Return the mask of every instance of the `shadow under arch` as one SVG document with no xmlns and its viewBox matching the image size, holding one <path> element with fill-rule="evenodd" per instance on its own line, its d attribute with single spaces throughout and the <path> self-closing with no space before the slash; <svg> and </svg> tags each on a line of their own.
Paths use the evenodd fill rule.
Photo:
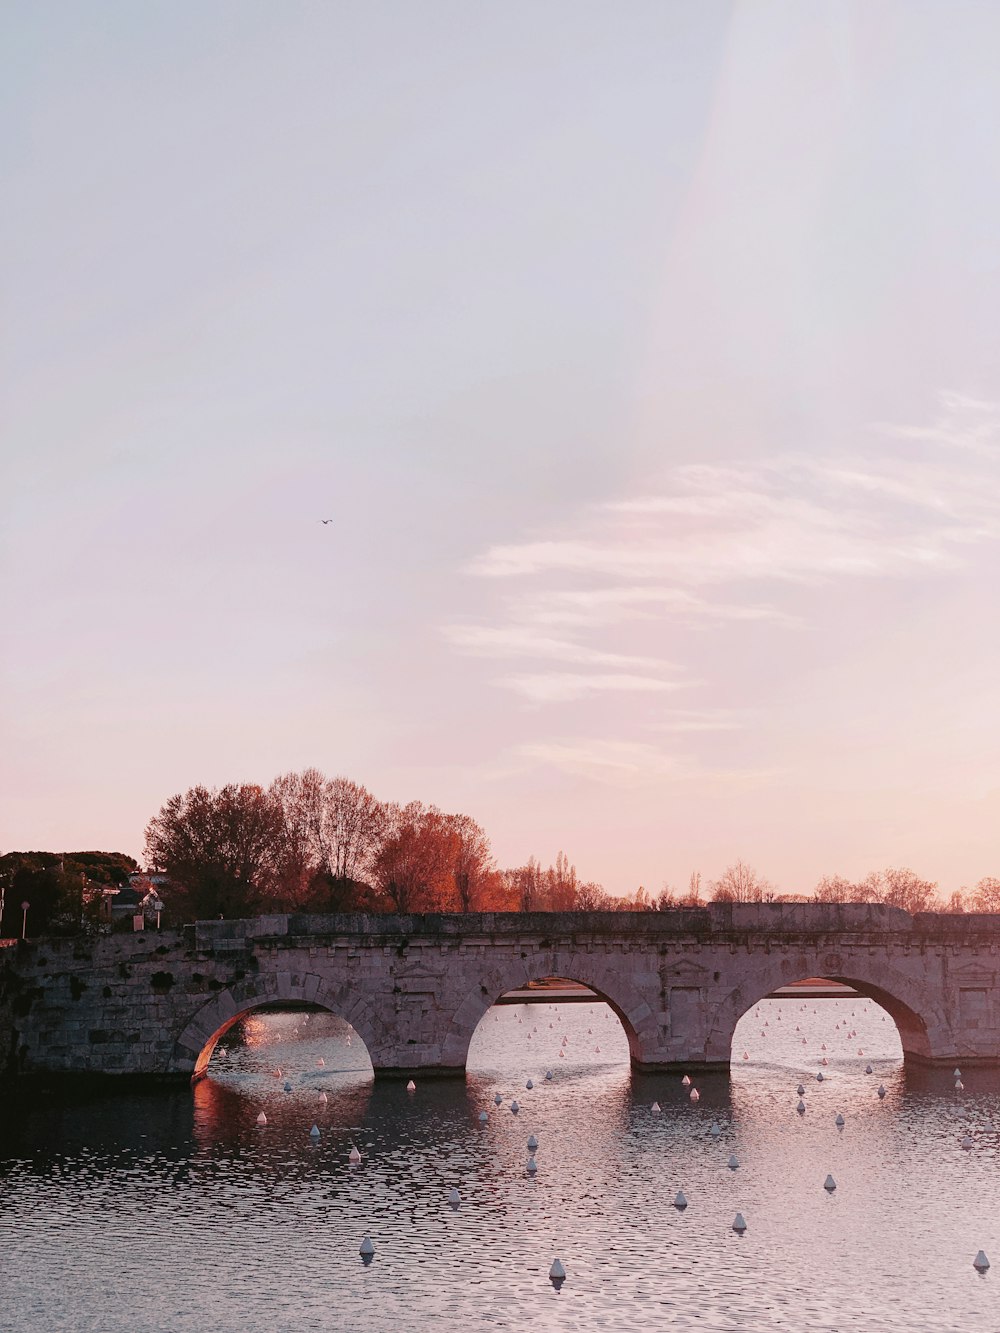
<svg viewBox="0 0 1000 1333">
<path fill-rule="evenodd" d="M 175 1042 L 167 1069 L 168 1073 L 189 1074 L 193 1082 L 204 1078 L 213 1052 L 219 1040 L 235 1023 L 251 1012 L 290 1006 L 302 1010 L 327 1011 L 349 1023 L 362 1041 L 371 1060 L 375 1046 L 375 1022 L 370 1000 L 351 987 L 331 985 L 315 974 L 294 974 L 282 972 L 254 981 L 240 983 L 220 992 L 201 1006 L 189 1020 Z"/>
<path fill-rule="evenodd" d="M 763 999 L 771 997 L 775 991 L 801 980 L 824 980 L 849 986 L 862 997 L 874 1001 L 890 1015 L 898 1031 L 905 1059 L 925 1063 L 952 1056 L 953 1051 L 940 1051 L 940 1034 L 948 1031 L 947 1023 L 936 1002 L 908 977 L 887 966 L 880 966 L 878 980 L 857 974 L 861 969 L 852 968 L 850 972 L 813 970 L 799 978 L 790 978 L 786 975 L 761 975 L 751 986 L 745 982 L 731 992 L 716 1010 L 709 1039 L 710 1046 L 717 1060 L 731 1060 L 736 1026 L 740 1019 Z M 782 995 L 782 999 L 794 1000 L 794 995 Z"/>
<path fill-rule="evenodd" d="M 561 965 L 553 958 L 551 967 L 540 962 L 530 967 L 523 965 L 492 971 L 477 988 L 468 992 L 453 1019 L 444 1042 L 444 1052 L 448 1063 L 466 1067 L 471 1040 L 484 1017 L 497 1001 L 510 993 L 525 989 L 530 983 L 548 979 L 557 979 L 585 986 L 594 992 L 594 1001 L 605 1003 L 617 1017 L 627 1038 L 631 1064 L 641 1064 L 644 1041 L 650 1040 L 649 1027 L 655 1040 L 655 1018 L 646 1002 L 627 980 L 596 960 L 574 958 L 565 960 Z"/>
</svg>

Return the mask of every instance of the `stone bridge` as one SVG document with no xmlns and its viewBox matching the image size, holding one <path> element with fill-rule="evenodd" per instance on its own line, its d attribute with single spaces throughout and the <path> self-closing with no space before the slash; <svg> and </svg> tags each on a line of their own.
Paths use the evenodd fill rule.
<svg viewBox="0 0 1000 1333">
<path fill-rule="evenodd" d="M 462 1074 L 472 1034 L 497 998 L 538 978 L 557 976 L 586 984 L 614 1008 L 627 1034 L 633 1065 L 644 1070 L 728 1067 L 734 1028 L 743 1013 L 778 987 L 812 976 L 849 984 L 887 1009 L 897 1024 L 907 1059 L 948 1064 L 1000 1063 L 1000 916 L 917 914 L 874 905 L 711 904 L 704 908 L 668 912 L 387 916 L 279 916 L 201 923 L 176 931 L 29 941 L 0 951 L 0 1067 L 11 1073 L 99 1072 L 197 1077 L 205 1071 L 216 1040 L 243 1014 L 262 1007 L 293 1004 L 325 1008 L 349 1021 L 367 1046 L 376 1074 Z"/>
</svg>

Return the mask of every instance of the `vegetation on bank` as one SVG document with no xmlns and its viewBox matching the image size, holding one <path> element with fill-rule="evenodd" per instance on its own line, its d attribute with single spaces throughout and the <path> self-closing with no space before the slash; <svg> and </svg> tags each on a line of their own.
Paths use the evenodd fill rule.
<svg viewBox="0 0 1000 1333">
<path fill-rule="evenodd" d="M 907 869 L 885 869 L 853 882 L 841 876 L 824 877 L 811 894 L 783 895 L 743 860 L 729 866 L 718 879 L 704 883 L 696 871 L 683 892 L 667 886 L 657 896 L 640 887 L 633 896 L 611 895 L 595 882 L 582 880 L 563 852 L 546 868 L 534 857 L 518 867 L 498 867 L 486 831 L 472 818 L 415 802 L 404 805 L 383 802 L 358 783 L 311 769 L 278 777 L 269 787 L 237 783 L 214 789 L 198 786 L 170 798 L 147 825 L 144 844 L 149 870 L 168 876 L 161 890 L 167 924 L 272 912 L 430 912 L 613 910 L 667 910 L 716 901 L 804 901 L 881 903 L 911 911 L 1000 911 L 1000 879 L 988 877 L 943 899 L 936 884 Z M 21 902 L 30 901 L 30 934 L 96 928 L 108 889 L 125 888 L 140 870 L 133 858 L 114 852 L 12 852 L 0 857 L 0 887 L 6 900 L 0 930 L 5 937 L 21 934 Z"/>
</svg>

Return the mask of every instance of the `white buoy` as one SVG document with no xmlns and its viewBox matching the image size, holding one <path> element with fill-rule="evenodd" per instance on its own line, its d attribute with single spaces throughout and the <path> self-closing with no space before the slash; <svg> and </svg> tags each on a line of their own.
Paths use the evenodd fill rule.
<svg viewBox="0 0 1000 1333">
<path fill-rule="evenodd" d="M 735 1155 L 730 1155 L 727 1165 L 728 1165 L 729 1169 L 734 1170 L 738 1169 L 739 1165 L 739 1161 Z"/>
<path fill-rule="evenodd" d="M 320 1131 L 317 1125 L 315 1123 L 311 1128 L 309 1132 L 312 1138 L 320 1138 Z"/>
<path fill-rule="evenodd" d="M 651 1112 L 656 1113 L 660 1113 L 661 1109 L 660 1105 L 658 1101 L 654 1101 L 651 1106 Z"/>
<path fill-rule="evenodd" d="M 732 1229 L 741 1234 L 745 1232 L 747 1228 L 747 1224 L 743 1216 L 743 1214 L 738 1212 L 732 1224 Z"/>
<path fill-rule="evenodd" d="M 700 1094 L 696 1088 L 692 1088 L 689 1095 L 692 1102 L 698 1102 L 700 1099 Z"/>
<path fill-rule="evenodd" d="M 957 1079 L 961 1079 L 961 1070 L 957 1066 L 953 1072 L 953 1078 Z"/>
<path fill-rule="evenodd" d="M 503 1099 L 500 1094 L 496 1094 L 494 1098 L 494 1104 L 499 1107 L 502 1103 Z"/>
<path fill-rule="evenodd" d="M 865 1069 L 865 1073 L 869 1075 L 872 1074 L 873 1070 L 871 1064 L 868 1064 Z"/>
<path fill-rule="evenodd" d="M 719 1122 L 714 1122 L 711 1127 L 709 1133 L 714 1137 L 718 1137 L 721 1133 L 721 1128 L 718 1123 Z"/>
<path fill-rule="evenodd" d="M 356 1165 L 360 1163 L 363 1157 L 357 1147 L 352 1145 L 348 1160 L 352 1164 Z"/>
<path fill-rule="evenodd" d="M 406 1085 L 406 1091 L 412 1093 L 416 1091 L 416 1086 L 414 1081 L 411 1078 Z"/>
<path fill-rule="evenodd" d="M 974 1145 L 972 1138 L 967 1135 L 963 1137 L 961 1144 L 962 1150 L 970 1150 Z"/>
<path fill-rule="evenodd" d="M 989 1260 L 981 1248 L 977 1253 L 972 1265 L 981 1273 L 989 1269 L 990 1265 Z"/>
<path fill-rule="evenodd" d="M 683 1211 L 688 1205 L 688 1201 L 683 1191 L 679 1190 L 676 1195 L 674 1201 L 674 1207 L 679 1210 Z"/>
<path fill-rule="evenodd" d="M 881 1084 L 878 1090 L 877 1089 L 877 1094 L 880 1099 L 884 1099 L 886 1095 L 886 1089 Z"/>
<path fill-rule="evenodd" d="M 599 1043 L 595 1048 L 595 1053 L 600 1053 L 601 1049 Z"/>
<path fill-rule="evenodd" d="M 517 1114 L 520 1109 L 519 1104 L 516 1100 L 512 1101 L 510 1109 L 513 1114 Z"/>
<path fill-rule="evenodd" d="M 261 1111 L 256 1118 L 256 1124 L 259 1126 L 266 1126 L 267 1122 L 267 1118 L 265 1113 Z"/>
<path fill-rule="evenodd" d="M 683 1087 L 689 1087 L 691 1083 L 691 1080 L 689 1076 L 685 1074 L 682 1078 L 681 1082 Z"/>
<path fill-rule="evenodd" d="M 487 1111 L 484 1110 L 479 1113 L 479 1119 L 480 1123 L 485 1123 L 489 1121 L 489 1116 Z"/>
<path fill-rule="evenodd" d="M 824 1076 L 822 1072 L 823 1071 L 819 1071 L 816 1076 L 816 1081 L 820 1082 L 824 1081 Z"/>
<path fill-rule="evenodd" d="M 565 1058 L 565 1054 L 563 1050 L 561 1048 L 558 1053 L 560 1059 L 561 1058 Z"/>
<path fill-rule="evenodd" d="M 960 1091 L 964 1090 L 964 1083 L 960 1080 L 956 1080 L 954 1086 L 956 1091 Z"/>
<path fill-rule="evenodd" d="M 744 1050 L 742 1057 L 744 1061 L 745 1061 L 749 1060 L 749 1056 L 748 1051 Z"/>
<path fill-rule="evenodd" d="M 545 1080 L 549 1081 L 553 1079 L 553 1074 L 551 1070 L 547 1070 L 545 1076 Z"/>
<path fill-rule="evenodd" d="M 316 1062 L 318 1068 L 325 1067 L 325 1060 L 323 1057 L 319 1057 Z"/>
<path fill-rule="evenodd" d="M 461 1202 L 461 1198 L 458 1189 L 454 1187 L 450 1190 L 448 1197 L 448 1203 L 452 1206 L 458 1206 Z"/>
<path fill-rule="evenodd" d="M 835 1119 L 835 1123 L 838 1128 L 843 1128 L 846 1122 L 844 1116 L 841 1114 L 839 1112 Z"/>
<path fill-rule="evenodd" d="M 532 1154 L 528 1159 L 526 1166 L 527 1171 L 532 1174 L 536 1173 L 538 1169 L 535 1157 Z"/>
<path fill-rule="evenodd" d="M 286 1093 L 292 1091 L 292 1086 L 290 1082 L 286 1080 L 283 1085 L 283 1089 Z"/>
<path fill-rule="evenodd" d="M 804 1101 L 800 1099 L 797 1104 L 796 1109 L 799 1114 L 805 1114 L 806 1108 Z"/>
<path fill-rule="evenodd" d="M 566 1276 L 565 1268 L 560 1260 L 557 1257 L 553 1262 L 549 1271 L 549 1278 L 555 1282 L 560 1282 L 564 1280 Z"/>
<path fill-rule="evenodd" d="M 535 1135 L 531 1134 L 527 1141 L 527 1146 L 530 1151 L 533 1152 L 538 1148 L 538 1141 Z"/>
<path fill-rule="evenodd" d="M 533 1080 L 529 1078 L 526 1082 L 525 1086 L 527 1090 L 532 1090 L 534 1085 Z"/>
<path fill-rule="evenodd" d="M 325 1091 L 321 1091 L 319 1095 L 319 1102 L 322 1104 L 328 1104 L 328 1096 Z"/>
<path fill-rule="evenodd" d="M 797 1088 L 797 1092 L 798 1096 L 803 1097 L 805 1093 L 804 1084 L 800 1083 Z"/>
<path fill-rule="evenodd" d="M 837 1186 L 832 1174 L 828 1174 L 823 1186 L 826 1191 L 831 1193 L 836 1190 Z"/>
<path fill-rule="evenodd" d="M 359 1254 L 363 1257 L 369 1258 L 373 1256 L 375 1252 L 375 1248 L 369 1235 L 365 1235 L 359 1248 Z"/>
</svg>

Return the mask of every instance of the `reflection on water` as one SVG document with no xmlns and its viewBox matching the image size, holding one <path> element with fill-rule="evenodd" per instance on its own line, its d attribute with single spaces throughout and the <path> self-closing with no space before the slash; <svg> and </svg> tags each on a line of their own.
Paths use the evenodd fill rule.
<svg viewBox="0 0 1000 1333">
<path fill-rule="evenodd" d="M 776 1330 L 993 1330 L 996 1326 L 995 1270 L 980 1278 L 971 1265 L 980 1246 L 1000 1264 L 1000 1223 L 995 1204 L 1000 1168 L 1000 1082 L 995 1072 L 966 1070 L 958 1093 L 949 1070 L 904 1070 L 895 1028 L 870 1001 L 771 1002 L 746 1015 L 735 1035 L 733 1075 L 698 1077 L 696 1104 L 676 1075 L 632 1075 L 622 1028 L 603 1004 L 505 1006 L 489 1012 L 474 1037 L 468 1079 L 375 1083 L 363 1044 L 345 1023 L 325 1013 L 258 1012 L 229 1031 L 213 1056 L 209 1077 L 192 1088 L 46 1091 L 24 1084 L 5 1102 L 0 1125 L 0 1327 L 36 1330 L 173 1330 L 470 1328 Z M 558 1292 L 546 1277 L 557 1254 L 569 1276 Z M 375 1260 L 365 1267 L 356 1252 L 366 1232 L 375 1240 Z M 539 1138 L 537 1175 L 525 1171 L 530 1133 Z M 742 1238 L 730 1229 L 738 1209 L 749 1225 Z M 690 1201 L 684 1213 L 671 1206 L 678 1188 Z M 452 1186 L 462 1195 L 457 1210 L 446 1203 Z M 359 1168 L 347 1162 L 354 1145 L 363 1153 Z M 801 1079 L 807 1110 L 795 1111 Z"/>
</svg>

